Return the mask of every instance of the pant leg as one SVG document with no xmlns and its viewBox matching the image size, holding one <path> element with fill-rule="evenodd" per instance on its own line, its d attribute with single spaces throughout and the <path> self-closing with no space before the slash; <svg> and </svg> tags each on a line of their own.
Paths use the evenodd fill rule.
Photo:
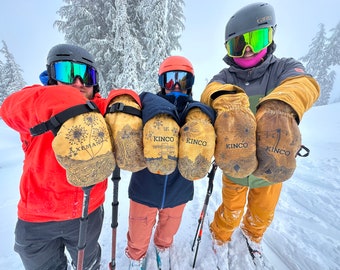
<svg viewBox="0 0 340 270">
<path fill-rule="evenodd" d="M 275 209 L 278 202 L 282 187 L 282 183 L 278 183 L 269 186 L 257 188 L 250 189 L 248 197 L 248 201 L 247 210 L 243 220 L 242 229 L 247 236 L 253 241 L 259 243 L 262 239 L 264 233 L 271 223 L 274 217 Z"/>
<path fill-rule="evenodd" d="M 149 246 L 150 240 L 152 234 L 153 226 L 155 225 L 156 217 L 158 210 L 159 209 L 146 206 L 142 204 L 130 200 L 129 221 L 129 226 L 127 236 L 127 246 L 125 252 L 128 257 L 134 260 L 139 260 L 145 256 Z"/>
<path fill-rule="evenodd" d="M 161 249 L 167 248 L 172 245 L 174 236 L 177 232 L 179 228 L 181 221 L 182 215 L 186 204 L 184 204 L 171 208 L 159 209 L 159 217 L 154 236 L 154 242 L 157 247 Z"/>
<path fill-rule="evenodd" d="M 59 231 L 57 227 L 58 226 L 56 222 L 39 223 L 26 222 L 19 219 L 17 222 L 15 232 L 15 242 L 14 249 L 20 256 L 26 270 L 67 270 L 67 259 L 64 253 L 65 247 L 62 240 L 59 236 Z"/>
<path fill-rule="evenodd" d="M 86 270 L 96 270 L 100 269 L 101 255 L 101 248 L 98 242 L 102 227 L 103 224 L 104 212 L 103 206 L 99 206 L 95 211 L 88 215 L 87 226 L 86 240 L 86 244 L 84 252 L 83 269 Z M 63 229 L 64 233 L 63 236 L 64 242 L 69 253 L 72 259 L 72 265 L 76 266 L 78 257 L 78 244 L 80 224 L 80 218 L 75 220 L 67 221 L 63 223 Z"/>
<path fill-rule="evenodd" d="M 214 238 L 218 241 L 222 243 L 230 241 L 232 235 L 234 231 L 239 225 L 242 218 L 244 212 L 244 208 L 246 204 L 246 198 L 248 190 L 248 187 L 242 186 L 235 183 L 229 180 L 224 174 L 222 178 L 223 183 L 222 192 L 222 203 L 217 210 L 214 215 L 214 219 L 210 225 L 210 229 Z"/>
</svg>

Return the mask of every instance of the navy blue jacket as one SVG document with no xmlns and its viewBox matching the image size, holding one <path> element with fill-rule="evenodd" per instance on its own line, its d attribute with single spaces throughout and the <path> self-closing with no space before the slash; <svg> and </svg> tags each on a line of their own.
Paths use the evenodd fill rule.
<svg viewBox="0 0 340 270">
<path fill-rule="evenodd" d="M 178 206 L 192 200 L 194 192 L 193 182 L 184 178 L 179 172 L 178 168 L 172 173 L 168 175 L 164 175 L 152 174 L 147 168 L 140 171 L 132 173 L 129 189 L 129 198 L 136 202 L 152 207 L 160 208 L 166 208 Z M 192 100 L 191 96 L 183 96 L 175 97 L 171 95 L 154 94 L 146 92 L 142 92 L 140 96 L 142 104 L 142 115 L 144 124 L 154 116 L 161 113 L 165 113 L 172 116 L 180 126 L 184 125 L 184 120 L 189 110 L 194 107 L 198 107 L 210 117 L 212 124 L 215 120 L 215 114 L 214 110 L 202 103 Z"/>
</svg>

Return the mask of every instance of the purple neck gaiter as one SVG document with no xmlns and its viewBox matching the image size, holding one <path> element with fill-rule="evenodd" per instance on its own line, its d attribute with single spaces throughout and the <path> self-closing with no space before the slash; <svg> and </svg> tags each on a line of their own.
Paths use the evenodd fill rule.
<svg viewBox="0 0 340 270">
<path fill-rule="evenodd" d="M 267 46 L 266 48 L 262 50 L 254 57 L 250 59 L 244 58 L 233 58 L 234 62 L 238 65 L 243 68 L 248 68 L 256 66 L 262 59 L 266 54 L 267 52 Z"/>
</svg>

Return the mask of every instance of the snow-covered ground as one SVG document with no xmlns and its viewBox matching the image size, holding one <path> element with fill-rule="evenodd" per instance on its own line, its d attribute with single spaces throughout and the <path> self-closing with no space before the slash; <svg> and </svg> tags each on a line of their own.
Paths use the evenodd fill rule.
<svg viewBox="0 0 340 270">
<path fill-rule="evenodd" d="M 264 239 L 264 251 L 266 256 L 275 269 L 279 270 L 290 269 L 314 270 L 329 269 L 340 269 L 340 214 L 339 210 L 340 202 L 340 103 L 313 108 L 306 113 L 300 125 L 303 138 L 303 144 L 311 149 L 310 157 L 304 158 L 299 157 L 297 162 L 298 166 L 293 177 L 284 184 L 281 196 L 273 223 L 266 232 Z M 1 181 L 0 212 L 1 223 L 0 230 L 0 269 L 23 269 L 19 256 L 13 251 L 14 237 L 14 229 L 16 221 L 16 206 L 19 196 L 18 184 L 20 179 L 23 156 L 18 134 L 10 129 L 0 119 L 0 177 Z M 183 221 L 175 239 L 171 257 L 173 263 L 172 270 L 178 270 L 192 269 L 192 263 L 194 256 L 191 247 L 197 226 L 198 220 L 204 201 L 208 182 L 208 178 L 195 181 L 195 193 L 194 200 L 188 203 L 183 216 Z M 127 192 L 129 181 L 130 173 L 122 170 L 119 185 L 119 215 L 117 232 L 116 259 L 117 265 L 116 269 L 128 269 L 128 261 L 124 254 L 126 239 L 128 215 L 128 197 Z M 110 180 L 105 205 L 106 214 L 103 229 L 100 239 L 103 251 L 102 261 L 103 269 L 108 269 L 108 264 L 111 259 L 111 220 L 112 182 Z M 205 225 L 196 263 L 196 269 L 213 270 L 216 263 L 214 255 L 211 249 L 211 242 L 207 223 Z M 214 183 L 214 187 L 207 210 L 206 222 L 211 220 L 214 213 L 221 201 L 221 173 L 218 169 Z M 248 270 L 250 266 L 240 257 L 233 256 L 233 269 Z M 150 244 L 148 269 L 153 269 L 152 259 L 155 255 Z"/>
</svg>

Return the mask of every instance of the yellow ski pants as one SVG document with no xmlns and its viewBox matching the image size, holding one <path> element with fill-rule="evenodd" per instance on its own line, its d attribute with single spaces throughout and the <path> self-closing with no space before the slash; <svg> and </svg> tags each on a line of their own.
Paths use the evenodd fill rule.
<svg viewBox="0 0 340 270">
<path fill-rule="evenodd" d="M 241 227 L 244 233 L 253 241 L 259 243 L 262 239 L 264 233 L 273 220 L 275 210 L 280 194 L 282 186 L 282 182 L 268 186 L 250 189 L 246 186 L 242 186 L 235 183 L 228 179 L 227 176 L 223 175 L 222 180 L 223 180 L 222 195 L 223 202 L 215 212 L 214 219 L 210 225 L 210 229 L 214 238 L 219 242 L 224 243 L 230 241 L 232 234 L 242 221 Z M 243 216 L 245 209 L 246 206 L 246 212 Z"/>
</svg>

